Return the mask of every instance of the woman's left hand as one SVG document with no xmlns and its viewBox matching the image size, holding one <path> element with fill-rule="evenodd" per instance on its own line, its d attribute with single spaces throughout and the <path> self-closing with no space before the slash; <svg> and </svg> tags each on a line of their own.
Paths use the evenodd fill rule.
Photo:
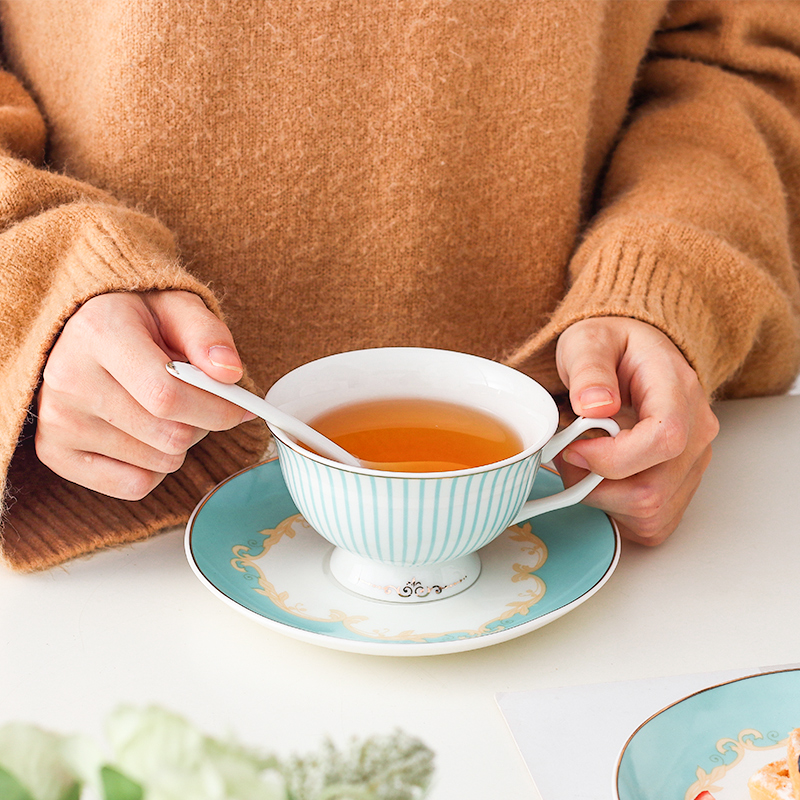
<svg viewBox="0 0 800 800">
<path fill-rule="evenodd" d="M 661 543 L 676 529 L 711 459 L 711 443 L 720 428 L 694 370 L 669 338 L 653 326 L 637 320 L 620 317 L 598 317 L 577 322 L 560 335 L 555 356 L 560 377 L 569 389 L 571 406 L 577 415 L 591 418 L 614 416 L 623 428 L 618 436 L 576 440 L 555 460 L 566 485 L 573 485 L 589 469 L 607 478 L 583 502 L 604 510 L 616 521 L 623 537 L 650 546 Z"/>
</svg>

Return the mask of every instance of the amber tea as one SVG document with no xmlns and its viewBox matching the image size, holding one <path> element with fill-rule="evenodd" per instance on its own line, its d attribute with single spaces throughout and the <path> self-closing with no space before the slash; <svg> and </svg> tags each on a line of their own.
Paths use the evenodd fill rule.
<svg viewBox="0 0 800 800">
<path fill-rule="evenodd" d="M 498 462 L 523 451 L 522 439 L 506 423 L 491 415 L 475 408 L 444 401 L 409 398 L 394 398 L 359 402 L 335 408 L 308 421 L 311 426 L 375 469 L 411 472 L 431 472 L 459 470 Z"/>
</svg>

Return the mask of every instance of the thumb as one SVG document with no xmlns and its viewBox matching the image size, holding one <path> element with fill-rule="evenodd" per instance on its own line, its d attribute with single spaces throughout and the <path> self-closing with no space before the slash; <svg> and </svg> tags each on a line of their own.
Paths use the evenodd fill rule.
<svg viewBox="0 0 800 800">
<path fill-rule="evenodd" d="M 165 291 L 153 293 L 148 296 L 148 304 L 154 316 L 165 345 L 168 349 L 180 355 L 211 377 L 229 384 L 236 383 L 243 375 L 243 366 L 229 329 L 215 314 L 210 311 L 198 295 L 182 291 Z"/>
<path fill-rule="evenodd" d="M 559 375 L 569 390 L 570 403 L 574 412 L 579 416 L 598 418 L 615 415 L 622 407 L 617 369 L 620 355 L 620 349 L 612 331 L 602 325 L 599 320 L 586 320 L 573 325 L 562 333 L 557 344 L 556 359 Z"/>
</svg>

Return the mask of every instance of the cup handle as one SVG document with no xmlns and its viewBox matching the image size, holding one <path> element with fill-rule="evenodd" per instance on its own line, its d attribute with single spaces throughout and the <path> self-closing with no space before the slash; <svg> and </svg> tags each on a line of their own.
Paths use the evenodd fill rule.
<svg viewBox="0 0 800 800">
<path fill-rule="evenodd" d="M 580 502 L 603 480 L 602 476 L 591 473 L 570 487 L 553 495 L 528 501 L 522 507 L 510 524 L 512 525 L 535 516 Z M 614 438 L 620 431 L 619 425 L 612 419 L 608 418 L 593 419 L 580 417 L 565 429 L 555 434 L 541 451 L 541 463 L 548 462 L 579 436 L 590 429 L 604 429 Z"/>
</svg>

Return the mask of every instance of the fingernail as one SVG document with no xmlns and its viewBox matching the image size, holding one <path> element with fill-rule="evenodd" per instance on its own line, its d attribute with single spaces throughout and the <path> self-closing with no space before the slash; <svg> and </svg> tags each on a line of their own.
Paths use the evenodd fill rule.
<svg viewBox="0 0 800 800">
<path fill-rule="evenodd" d="M 581 408 L 585 410 L 612 404 L 614 399 L 610 391 L 603 387 L 592 387 L 583 391 L 579 398 Z"/>
<path fill-rule="evenodd" d="M 240 373 L 243 371 L 239 357 L 233 349 L 225 346 L 212 346 L 208 352 L 209 359 L 212 365 Z"/>
<path fill-rule="evenodd" d="M 574 466 L 584 469 L 590 469 L 588 463 L 581 455 L 570 449 L 565 449 L 562 454 L 563 460 Z"/>
<path fill-rule="evenodd" d="M 247 411 L 244 415 L 241 421 L 242 423 L 250 421 L 258 418 L 257 415 L 251 412 Z"/>
</svg>

